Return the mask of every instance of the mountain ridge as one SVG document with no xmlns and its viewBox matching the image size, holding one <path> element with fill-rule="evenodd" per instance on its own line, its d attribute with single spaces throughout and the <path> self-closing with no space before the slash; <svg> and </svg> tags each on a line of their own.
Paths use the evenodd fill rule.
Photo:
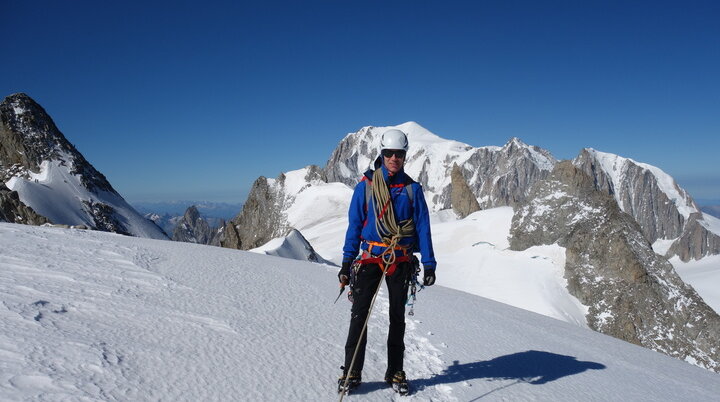
<svg viewBox="0 0 720 402">
<path fill-rule="evenodd" d="M 30 208 L 53 224 L 84 227 L 130 235 L 163 239 L 168 237 L 153 222 L 145 219 L 126 202 L 101 173 L 96 170 L 60 131 L 45 110 L 25 93 L 18 93 L 6 97 L 0 104 L 0 178 L 7 188 L 17 193 L 18 204 Z"/>
</svg>

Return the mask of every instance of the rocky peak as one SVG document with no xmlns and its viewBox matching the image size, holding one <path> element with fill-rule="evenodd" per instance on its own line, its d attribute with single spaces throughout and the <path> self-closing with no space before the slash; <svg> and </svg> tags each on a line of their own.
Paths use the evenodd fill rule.
<svg viewBox="0 0 720 402">
<path fill-rule="evenodd" d="M 16 93 L 5 98 L 0 105 L 0 174 L 0 178 L 6 181 L 12 176 L 18 176 L 27 177 L 27 171 L 38 172 L 43 161 L 58 160 L 62 163 L 70 165 L 72 173 L 80 176 L 83 185 L 92 191 L 101 190 L 116 193 L 106 178 L 89 163 L 85 159 L 65 137 L 59 130 L 51 118 L 43 108 L 27 95 L 23 93 Z"/>
<path fill-rule="evenodd" d="M 194 222 L 201 218 L 200 214 L 196 206 L 192 205 L 192 206 L 188 207 L 183 217 L 184 220 L 188 222 Z"/>
<path fill-rule="evenodd" d="M 565 277 L 568 281 L 568 290 L 588 307 L 587 321 L 591 329 L 685 360 L 696 361 L 698 365 L 720 372 L 720 316 L 704 303 L 694 290 L 683 282 L 666 259 L 656 254 L 637 223 L 630 215 L 622 212 L 612 196 L 595 188 L 595 179 L 574 166 L 569 160 L 558 164 L 548 178 L 535 184 L 526 202 L 517 208 L 511 228 L 511 250 L 522 250 L 538 245 L 556 243 L 566 248 Z"/>
<path fill-rule="evenodd" d="M 0 104 L 0 183 L 15 192 L 20 205 L 31 209 L 56 225 L 83 226 L 99 230 L 155 238 L 168 238 L 155 224 L 143 218 L 115 191 L 105 177 L 92 166 L 64 136 L 44 109 L 26 94 L 18 93 L 6 97 Z"/>
<path fill-rule="evenodd" d="M 313 185 L 325 182 L 324 171 L 316 165 L 310 165 L 305 168 L 290 172 L 282 173 L 275 179 L 271 179 L 261 176 L 254 182 L 247 199 L 240 213 L 225 226 L 222 243 L 223 247 L 247 250 L 259 247 L 274 238 L 286 236 L 291 230 L 287 221 L 287 209 L 291 206 L 298 194 Z"/>
<path fill-rule="evenodd" d="M 594 188 L 613 197 L 622 211 L 631 215 L 639 224 L 646 238 L 651 242 L 661 239 L 677 239 L 667 252 L 666 257 L 678 256 L 684 261 L 694 258 L 698 259 L 708 255 L 720 253 L 720 234 L 707 229 L 707 225 L 697 205 L 690 195 L 676 183 L 674 179 L 659 168 L 615 155 L 586 148 L 573 160 L 573 164 L 592 177 Z"/>
<path fill-rule="evenodd" d="M 454 164 L 451 175 L 451 187 L 452 185 L 451 198 L 452 206 L 453 210 L 461 219 L 481 209 L 480 206 L 462 174 L 462 172 L 458 166 Z"/>
<path fill-rule="evenodd" d="M 204 218 L 202 218 L 196 206 L 194 205 L 188 207 L 180 221 L 176 225 L 172 236 L 172 240 L 177 241 L 201 244 L 212 244 L 217 231 L 212 228 Z"/>
<path fill-rule="evenodd" d="M 684 226 L 691 213 L 700 212 L 694 201 L 668 174 L 653 166 L 636 162 L 634 160 L 586 148 L 573 160 L 573 164 L 578 167 L 593 178 L 595 188 L 614 197 L 621 209 L 635 218 L 650 242 L 663 238 L 668 239 L 677 238 L 682 232 Z"/>
<path fill-rule="evenodd" d="M 713 255 L 720 254 L 720 235 L 712 231 L 710 227 L 709 221 L 713 220 L 717 222 L 716 226 L 720 227 L 720 221 L 712 216 L 704 216 L 704 214 L 699 212 L 691 214 L 680 236 L 671 246 L 665 255 L 669 258 L 677 255 L 681 260 L 686 262 L 692 259 L 700 259 L 708 255 Z"/>
<path fill-rule="evenodd" d="M 392 128 L 399 128 L 407 133 L 411 145 L 406 162 L 405 171 L 422 185 L 431 211 L 451 208 L 451 177 L 454 164 L 460 167 L 470 189 L 476 197 L 481 199 L 481 207 L 489 207 L 511 205 L 523 200 L 531 184 L 547 175 L 557 161 L 548 151 L 525 144 L 517 138 L 513 138 L 503 147 L 492 146 L 476 148 L 466 144 L 441 138 L 414 122 L 408 122 L 397 126 L 387 127 L 364 127 L 355 133 L 348 134 L 333 152 L 324 170 L 324 174 L 329 182 L 335 181 L 354 186 L 363 173 L 377 157 L 380 137 L 385 130 Z"/>
</svg>

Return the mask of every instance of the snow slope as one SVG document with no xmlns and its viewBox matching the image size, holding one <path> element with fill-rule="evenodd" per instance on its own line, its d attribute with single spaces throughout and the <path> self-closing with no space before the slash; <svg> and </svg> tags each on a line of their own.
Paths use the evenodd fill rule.
<svg viewBox="0 0 720 402">
<path fill-rule="evenodd" d="M 438 284 L 484 297 L 581 326 L 586 326 L 587 307 L 583 306 L 567 289 L 567 282 L 564 277 L 565 249 L 557 245 L 533 247 L 523 251 L 509 251 L 509 235 L 513 212 L 512 207 L 499 207 L 474 213 L 464 219 L 432 224 L 433 242 L 438 262 Z"/>
<path fill-rule="evenodd" d="M 208 246 L 136 238 L 101 232 L 38 227 L 1 223 L 0 228 L 0 394 L 3 400 L 333 400 L 349 315 L 348 302 L 331 303 L 337 291 L 336 268 L 309 263 Z M 406 369 L 416 391 L 408 400 L 542 400 L 565 401 L 591 400 L 676 401 L 716 400 L 720 392 L 720 376 L 678 360 L 591 331 L 465 293 L 437 286 L 421 291 L 413 317 L 408 317 Z M 383 291 L 370 324 L 364 384 L 346 400 L 400 400 L 380 382 L 384 371 L 387 300 Z"/>
<path fill-rule="evenodd" d="M 565 252 L 563 248 L 556 245 L 536 247 L 521 252 L 509 250 L 508 238 L 513 214 L 512 207 L 501 207 L 477 212 L 460 221 L 449 209 L 431 214 L 434 249 L 438 263 L 438 281 L 440 285 L 460 290 L 585 327 L 587 308 L 568 292 L 564 278 Z M 322 258 L 339 266 L 342 261 L 342 249 L 347 227 L 347 211 L 353 190 L 341 183 L 312 185 L 301 191 L 288 211 L 288 221 L 291 227 L 297 228 Z M 252 251 L 263 253 L 278 249 L 283 240 L 275 239 L 267 244 Z"/>
<path fill-rule="evenodd" d="M 129 233 L 135 236 L 159 239 L 167 238 L 160 228 L 151 221 L 143 217 L 118 194 L 102 190 L 95 192 L 90 191 L 82 184 L 79 176 L 71 173 L 72 169 L 71 162 L 73 157 L 63 153 L 59 159 L 42 161 L 40 173 L 29 173 L 29 180 L 14 176 L 6 184 L 8 188 L 18 192 L 21 201 L 32 208 L 38 213 L 48 218 L 53 224 L 62 224 L 74 226 L 84 225 L 88 227 L 96 227 L 93 216 L 88 210 L 85 202 L 108 204 L 115 212 L 115 216 Z"/>
<path fill-rule="evenodd" d="M 717 312 L 720 312 L 720 255 L 706 256 L 700 260 L 691 260 L 687 262 L 682 262 L 678 256 L 674 257 L 669 260 L 683 281 L 691 285 L 711 308 Z"/>
</svg>

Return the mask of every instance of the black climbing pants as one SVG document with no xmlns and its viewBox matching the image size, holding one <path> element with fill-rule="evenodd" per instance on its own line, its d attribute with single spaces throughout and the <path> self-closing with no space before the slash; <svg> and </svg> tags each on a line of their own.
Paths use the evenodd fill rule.
<svg viewBox="0 0 720 402">
<path fill-rule="evenodd" d="M 372 299 L 382 277 L 382 272 L 378 264 L 368 264 L 361 267 L 356 277 L 353 289 L 353 304 L 351 310 L 351 320 L 345 348 L 345 369 L 349 369 L 357 343 L 361 341 L 355 363 L 352 371 L 362 371 L 364 364 L 365 352 L 367 340 L 367 329 L 361 340 L 360 335 L 368 313 Z M 398 264 L 396 269 L 392 276 L 386 276 L 386 281 L 389 297 L 389 330 L 387 342 L 388 368 L 391 372 L 403 369 L 405 322 L 405 305 L 407 300 L 411 263 L 403 262 Z"/>
</svg>

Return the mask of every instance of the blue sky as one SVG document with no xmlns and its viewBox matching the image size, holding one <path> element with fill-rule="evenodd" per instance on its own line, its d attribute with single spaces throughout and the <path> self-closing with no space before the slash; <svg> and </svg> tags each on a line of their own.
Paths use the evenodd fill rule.
<svg viewBox="0 0 720 402">
<path fill-rule="evenodd" d="M 512 135 L 549 150 L 559 159 L 573 158 L 583 146 L 614 153 L 658 166 L 675 177 L 697 199 L 720 200 L 720 26 L 720 2 L 530 1 L 407 1 L 105 2 L 11 1 L 2 2 L 0 96 L 24 91 L 46 108 L 64 134 L 128 201 L 201 200 L 243 202 L 254 179 L 325 162 L 342 137 L 367 125 L 395 125 L 412 119 L 440 136 L 478 146 L 504 144 Z"/>
</svg>

